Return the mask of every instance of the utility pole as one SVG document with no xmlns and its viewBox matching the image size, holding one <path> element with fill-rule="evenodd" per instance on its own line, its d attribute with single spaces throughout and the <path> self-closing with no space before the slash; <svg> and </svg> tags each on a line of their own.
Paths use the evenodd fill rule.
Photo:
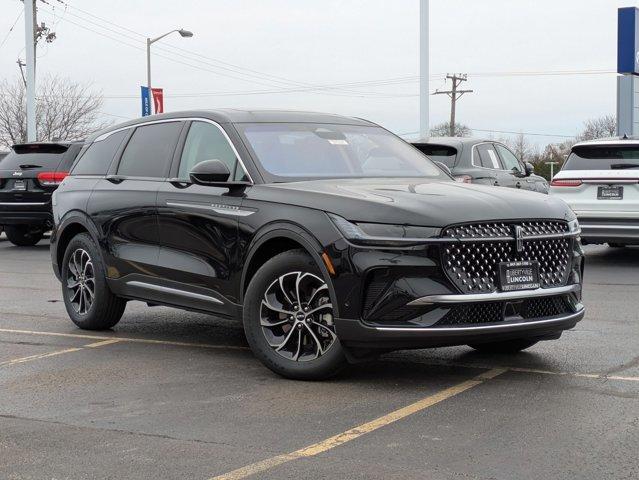
<svg viewBox="0 0 639 480">
<path fill-rule="evenodd" d="M 429 0 L 420 0 L 420 43 L 419 47 L 420 65 L 420 138 L 427 138 L 429 135 L 429 46 Z"/>
<path fill-rule="evenodd" d="M 35 37 L 36 13 L 35 0 L 24 0 L 25 38 L 26 66 L 26 99 L 27 141 L 30 142 L 36 141 L 37 137 L 36 130 L 36 116 L 35 93 Z"/>
<path fill-rule="evenodd" d="M 27 66 L 26 65 L 19 57 L 16 63 L 18 64 L 25 88 L 26 88 L 26 80 L 23 67 Z"/>
<path fill-rule="evenodd" d="M 452 86 L 451 90 L 443 91 L 438 90 L 432 95 L 445 94 L 451 98 L 451 109 L 449 133 L 451 137 L 455 137 L 456 113 L 456 101 L 466 93 L 472 93 L 474 90 L 462 90 L 458 89 L 461 83 L 467 81 L 467 74 L 447 74 L 446 79 L 450 79 L 452 82 Z"/>
</svg>

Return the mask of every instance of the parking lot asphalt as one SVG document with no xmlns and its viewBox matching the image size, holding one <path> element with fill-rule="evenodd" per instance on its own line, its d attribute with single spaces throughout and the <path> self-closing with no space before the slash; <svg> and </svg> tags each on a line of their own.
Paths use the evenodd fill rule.
<svg viewBox="0 0 639 480">
<path fill-rule="evenodd" d="M 613 249 L 604 246 L 588 247 L 584 295 L 588 310 L 585 319 L 558 341 L 543 342 L 515 356 L 480 354 L 466 347 L 396 352 L 369 363 L 351 366 L 337 378 L 323 382 L 285 381 L 262 366 L 248 351 L 240 323 L 210 316 L 130 302 L 121 322 L 110 332 L 79 331 L 66 316 L 59 285 L 51 270 L 47 240 L 32 248 L 16 248 L 0 236 L 0 479 L 9 479 L 319 479 L 638 479 L 639 471 L 639 248 Z"/>
</svg>

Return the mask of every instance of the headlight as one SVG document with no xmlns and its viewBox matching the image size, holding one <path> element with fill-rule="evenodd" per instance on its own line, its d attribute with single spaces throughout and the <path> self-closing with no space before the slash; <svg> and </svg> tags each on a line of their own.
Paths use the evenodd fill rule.
<svg viewBox="0 0 639 480">
<path fill-rule="evenodd" d="M 334 214 L 328 214 L 333 223 L 346 239 L 356 244 L 386 246 L 399 246 L 416 245 L 424 241 L 422 240 L 439 236 L 441 228 L 372 223 L 354 223 Z"/>
<path fill-rule="evenodd" d="M 568 222 L 569 230 L 569 232 L 575 234 L 579 234 L 581 233 L 581 229 L 579 224 L 578 219 L 575 218 L 575 219 Z"/>
</svg>

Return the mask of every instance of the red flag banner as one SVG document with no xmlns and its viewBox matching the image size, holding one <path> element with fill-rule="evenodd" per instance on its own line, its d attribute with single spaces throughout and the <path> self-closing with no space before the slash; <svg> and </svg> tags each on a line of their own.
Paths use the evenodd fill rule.
<svg viewBox="0 0 639 480">
<path fill-rule="evenodd" d="M 153 88 L 151 89 L 153 98 L 155 114 L 163 113 L 164 112 L 163 103 L 163 89 L 161 88 Z"/>
</svg>

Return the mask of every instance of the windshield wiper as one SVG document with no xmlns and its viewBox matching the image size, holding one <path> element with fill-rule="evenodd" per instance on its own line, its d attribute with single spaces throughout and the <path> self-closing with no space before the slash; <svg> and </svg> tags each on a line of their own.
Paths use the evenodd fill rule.
<svg viewBox="0 0 639 480">
<path fill-rule="evenodd" d="M 31 164 L 23 164 L 18 166 L 23 170 L 37 168 L 42 168 L 42 166 L 41 165 Z"/>
<path fill-rule="evenodd" d="M 616 164 L 611 164 L 610 167 L 612 169 L 622 169 L 639 168 L 639 164 L 629 164 L 620 163 Z"/>
</svg>

